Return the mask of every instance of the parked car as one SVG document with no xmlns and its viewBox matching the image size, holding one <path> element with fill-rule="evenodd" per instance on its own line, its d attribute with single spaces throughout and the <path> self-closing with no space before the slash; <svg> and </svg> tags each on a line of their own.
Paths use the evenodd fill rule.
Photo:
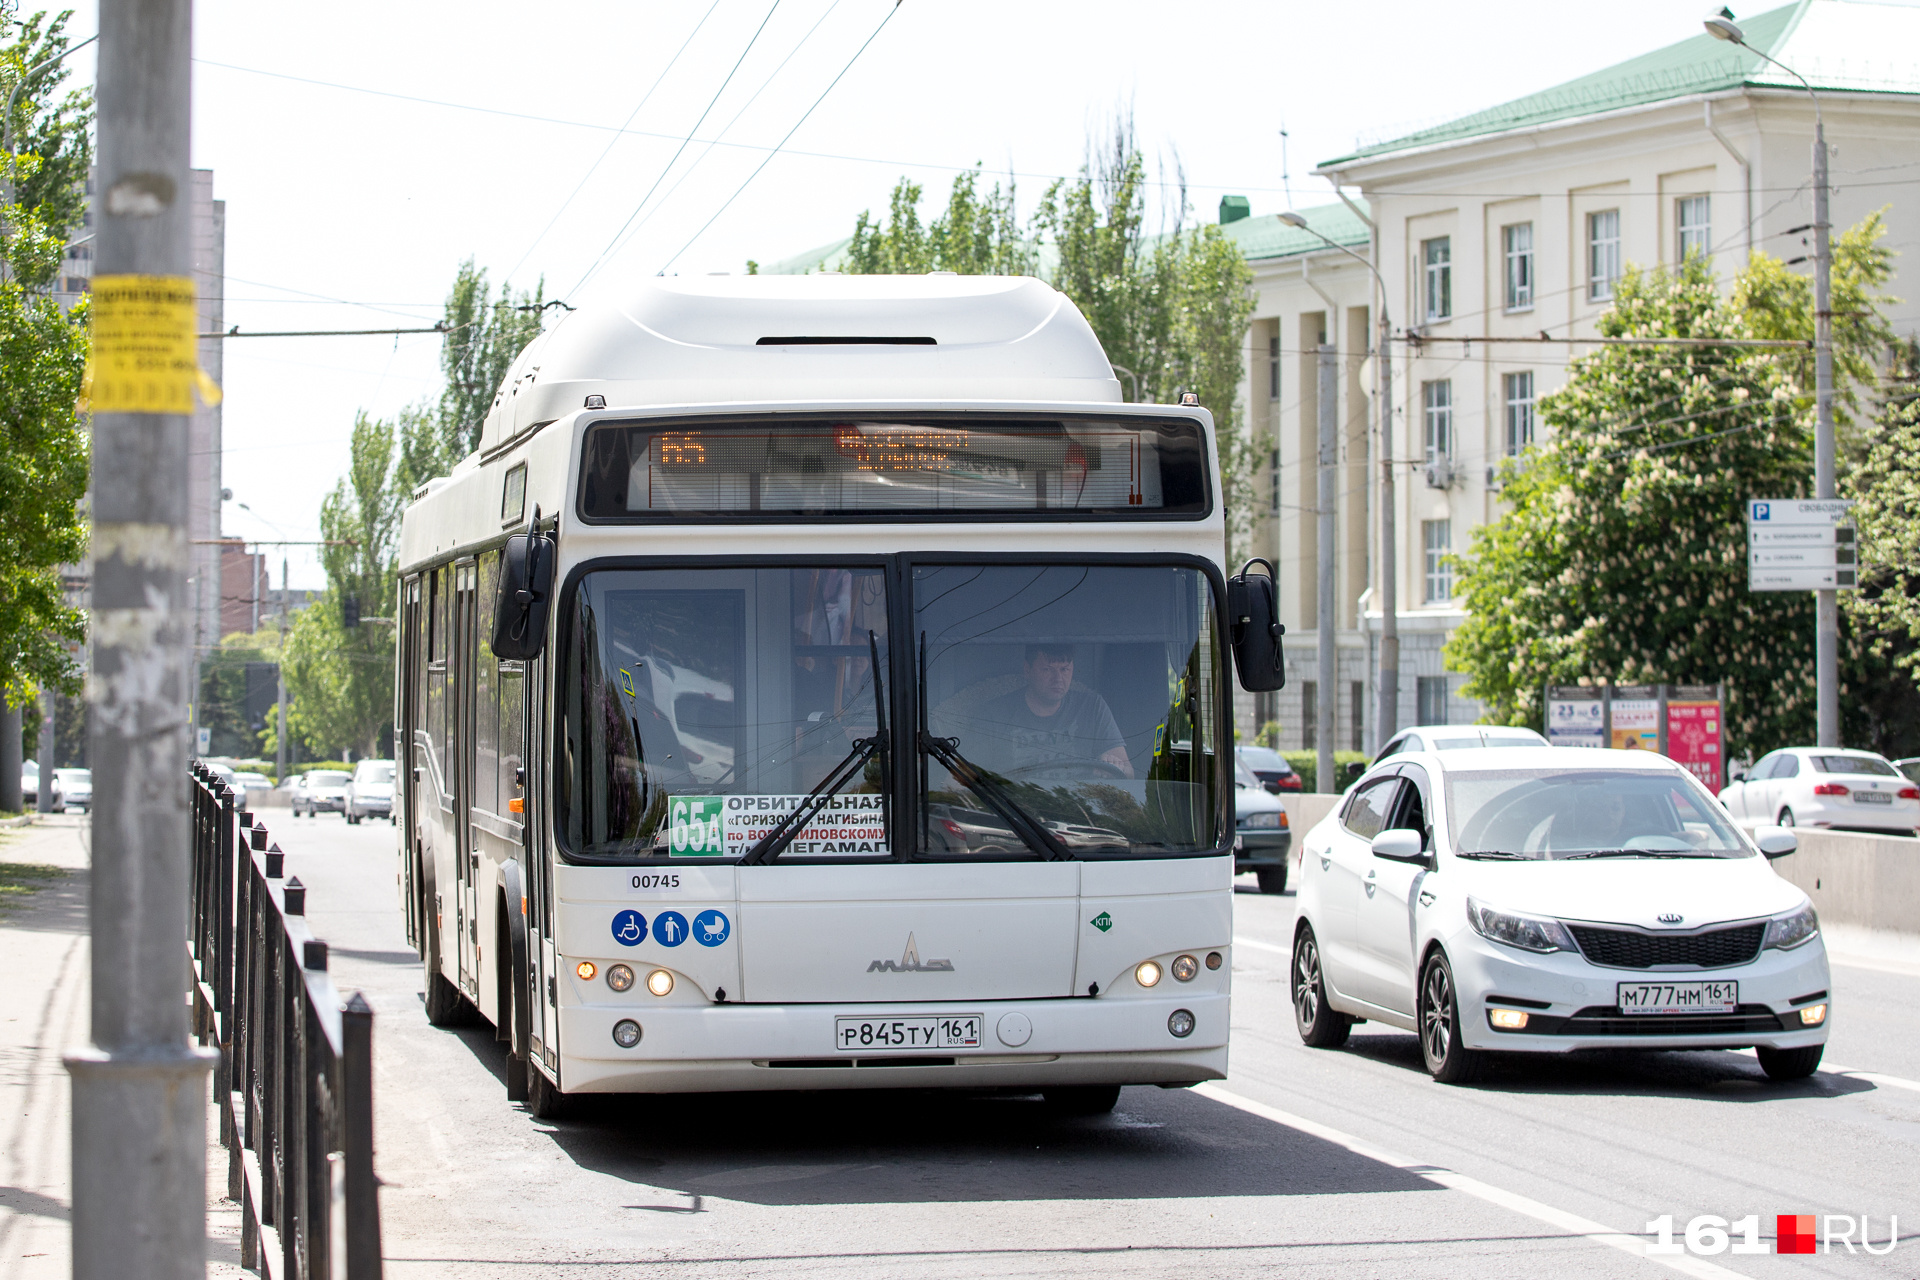
<svg viewBox="0 0 1920 1280">
<path fill-rule="evenodd" d="M 1235 748 L 1236 759 L 1251 771 L 1268 793 L 1299 792 L 1303 789 L 1300 776 L 1279 752 L 1270 748 L 1257 746 L 1240 746 Z"/>
<path fill-rule="evenodd" d="M 236 773 L 230 766 L 212 761 L 202 760 L 198 762 L 229 787 L 235 787 Z"/>
<path fill-rule="evenodd" d="M 1807 895 L 1768 864 L 1798 847 L 1794 831 L 1767 826 L 1748 836 L 1689 772 L 1654 752 L 1548 748 L 1512 748 L 1492 762 L 1483 751 L 1410 752 L 1374 766 L 1304 842 L 1291 975 L 1296 1029 L 1310 1047 L 1344 1044 L 1355 1020 L 1370 1020 L 1416 1033 L 1428 1072 L 1446 1084 L 1473 1080 L 1494 1053 L 1559 1053 L 1588 1049 L 1755 1048 L 1761 1068 L 1773 1079 L 1804 1079 L 1819 1065 L 1828 1033 L 1830 976 L 1819 921 Z"/>
<path fill-rule="evenodd" d="M 1790 748 L 1769 753 L 1720 792 L 1720 799 L 1735 820 L 1746 825 L 1808 826 L 1910 836 L 1920 825 L 1920 786 L 1881 756 L 1873 753 L 1826 748 Z"/>
<path fill-rule="evenodd" d="M 78 768 L 59 768 L 54 771 L 58 796 L 56 807 L 63 812 L 78 810 L 83 813 L 90 811 L 92 792 L 90 769 Z"/>
<path fill-rule="evenodd" d="M 1920 757 L 1909 757 L 1893 761 L 1894 766 L 1910 780 L 1920 784 Z"/>
<path fill-rule="evenodd" d="M 1396 734 L 1373 759 L 1376 764 L 1387 757 L 1410 752 L 1480 748 L 1548 746 L 1548 740 L 1536 731 L 1517 727 L 1465 725 L 1413 726 Z"/>
<path fill-rule="evenodd" d="M 40 783 L 40 773 L 36 760 L 30 759 L 23 761 L 21 782 L 24 808 L 30 811 L 36 807 Z M 52 803 L 57 811 L 63 804 L 59 779 L 59 772 L 56 768 L 53 775 Z"/>
<path fill-rule="evenodd" d="M 348 824 L 357 824 L 367 816 L 385 817 L 392 821 L 395 772 L 395 762 L 391 760 L 362 760 L 357 763 L 348 789 L 344 811 Z"/>
<path fill-rule="evenodd" d="M 1236 758 L 1234 799 L 1235 809 L 1235 874 L 1255 873 L 1263 894 L 1279 894 L 1285 892 L 1292 838 L 1288 816 L 1281 801 L 1265 787 L 1255 772 Z"/>
<path fill-rule="evenodd" d="M 292 809 L 294 816 L 316 816 L 321 812 L 334 812 L 345 813 L 347 793 L 352 780 L 351 775 L 343 771 L 317 770 L 305 773 L 301 788 L 294 793 Z"/>
<path fill-rule="evenodd" d="M 259 791 L 269 791 L 273 789 L 273 781 L 266 775 L 256 771 L 235 771 L 233 784 L 237 790 L 248 792 Z"/>
</svg>

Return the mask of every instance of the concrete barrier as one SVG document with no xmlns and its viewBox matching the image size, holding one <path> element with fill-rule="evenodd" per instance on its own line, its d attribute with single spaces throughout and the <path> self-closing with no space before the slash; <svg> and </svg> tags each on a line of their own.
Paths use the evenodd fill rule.
<svg viewBox="0 0 1920 1280">
<path fill-rule="evenodd" d="M 1277 796 L 1282 802 L 1288 817 L 1289 824 L 1295 838 L 1295 852 L 1297 856 L 1300 839 L 1335 809 L 1343 798 L 1341 794 L 1307 793 L 1283 793 Z"/>
<path fill-rule="evenodd" d="M 1920 839 L 1856 834 L 1799 828 L 1799 851 L 1772 864 L 1779 874 L 1808 893 L 1825 926 L 1833 925 L 1920 938 Z"/>
</svg>

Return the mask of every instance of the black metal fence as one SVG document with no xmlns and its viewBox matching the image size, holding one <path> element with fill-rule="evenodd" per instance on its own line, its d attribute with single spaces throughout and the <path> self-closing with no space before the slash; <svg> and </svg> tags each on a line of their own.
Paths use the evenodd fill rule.
<svg viewBox="0 0 1920 1280">
<path fill-rule="evenodd" d="M 236 809 L 235 795 L 218 777 L 195 764 L 192 777 L 193 885 L 189 943 L 195 1035 L 220 1050 L 214 1085 L 223 1144 L 229 1153 L 229 1196 L 242 1205 L 242 1265 L 264 1276 L 291 1280 L 374 1280 L 382 1274 L 380 1227 L 372 1151 L 372 1011 L 358 992 L 343 1004 L 327 970 L 327 944 L 314 936 L 304 920 L 306 891 L 297 878 L 283 879 L 284 857 L 252 813 Z"/>
</svg>

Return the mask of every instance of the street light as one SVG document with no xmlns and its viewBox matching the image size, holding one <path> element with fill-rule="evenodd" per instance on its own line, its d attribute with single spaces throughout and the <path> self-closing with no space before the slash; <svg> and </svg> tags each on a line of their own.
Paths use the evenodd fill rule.
<svg viewBox="0 0 1920 1280">
<path fill-rule="evenodd" d="M 1387 311 L 1387 286 L 1373 263 L 1313 228 L 1301 214 L 1290 211 L 1277 215 L 1284 225 L 1304 231 L 1358 261 L 1371 272 L 1379 291 L 1378 325 L 1379 333 L 1375 372 L 1381 465 L 1380 558 L 1382 623 L 1378 681 L 1376 746 L 1389 740 L 1398 729 L 1399 647 L 1397 620 L 1397 566 L 1394 457 L 1392 434 L 1391 324 Z"/>
<path fill-rule="evenodd" d="M 1828 158 L 1820 100 L 1808 81 L 1792 68 L 1747 43 L 1729 11 L 1724 9 L 1703 21 L 1707 34 L 1745 49 L 1797 79 L 1813 103 L 1816 121 L 1813 155 L 1816 400 L 1815 478 L 1817 499 L 1830 502 L 1837 497 L 1832 334 Z M 1837 591 L 1832 588 L 1816 590 L 1817 744 L 1829 747 L 1839 747 Z"/>
</svg>

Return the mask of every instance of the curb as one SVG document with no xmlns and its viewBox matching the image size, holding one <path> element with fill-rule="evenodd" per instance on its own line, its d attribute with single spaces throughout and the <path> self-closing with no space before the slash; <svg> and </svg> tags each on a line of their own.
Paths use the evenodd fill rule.
<svg viewBox="0 0 1920 1280">
<path fill-rule="evenodd" d="M 32 815 L 23 814 L 17 817 L 0 820 L 0 829 L 15 828 L 20 828 L 32 825 L 34 820 Z"/>
</svg>

